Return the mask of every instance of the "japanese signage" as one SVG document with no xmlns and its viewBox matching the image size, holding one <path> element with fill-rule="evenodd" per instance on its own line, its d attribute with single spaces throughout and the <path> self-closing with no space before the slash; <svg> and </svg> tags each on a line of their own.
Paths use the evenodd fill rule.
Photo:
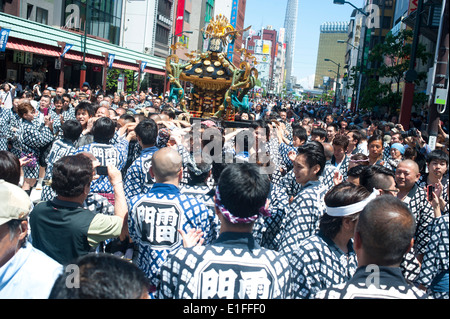
<svg viewBox="0 0 450 319">
<path fill-rule="evenodd" d="M 10 29 L 1 29 L 0 32 L 0 52 L 5 52 L 7 43 L 8 42 L 9 32 L 10 34 Z"/>
</svg>

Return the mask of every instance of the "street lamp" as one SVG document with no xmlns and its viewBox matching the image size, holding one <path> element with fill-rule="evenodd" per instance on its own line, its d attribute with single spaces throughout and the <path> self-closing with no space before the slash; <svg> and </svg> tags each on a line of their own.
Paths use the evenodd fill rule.
<svg viewBox="0 0 450 319">
<path fill-rule="evenodd" d="M 369 14 L 366 12 L 362 11 L 362 9 L 358 8 L 354 5 L 351 3 L 347 1 L 341 0 L 333 0 L 333 4 L 344 5 L 344 4 L 348 4 L 355 8 L 357 10 L 361 13 L 367 17 Z"/>
<path fill-rule="evenodd" d="M 83 51 L 83 55 L 82 64 L 80 68 L 80 89 L 81 89 L 86 78 L 86 73 L 87 67 L 85 63 L 86 53 L 87 33 L 87 29 L 90 23 L 89 18 L 90 9 L 89 8 L 89 0 L 86 0 L 86 8 L 85 23 L 84 38 Z"/>
<path fill-rule="evenodd" d="M 335 96 L 335 105 L 337 108 L 338 102 L 338 94 L 340 87 L 339 79 L 340 77 L 340 73 L 339 75 L 340 69 L 340 63 L 336 63 L 336 62 L 330 59 L 326 58 L 325 57 L 324 61 L 329 62 L 331 62 L 338 66 L 337 75 L 336 89 Z"/>
<path fill-rule="evenodd" d="M 344 40 L 337 40 L 337 43 L 346 44 L 352 47 L 358 51 L 357 60 L 357 64 L 358 68 L 361 64 L 362 66 L 362 61 L 360 64 L 360 59 L 362 60 L 363 57 L 361 54 L 361 51 L 358 45 L 358 47 Z M 355 104 L 355 110 L 356 110 L 359 103 L 359 95 L 361 84 L 362 77 L 361 74 L 361 70 L 362 69 L 358 70 L 358 79 L 357 96 L 357 100 Z M 355 93 L 355 88 L 353 88 L 352 93 L 352 104 L 353 102 L 353 101 Z"/>
<path fill-rule="evenodd" d="M 194 33 L 192 32 L 194 31 L 183 31 L 177 34 L 172 35 L 170 38 L 170 43 L 172 46 L 173 42 L 173 39 L 176 37 L 180 36 L 185 33 L 190 34 Z M 171 49 L 170 47 L 170 54 L 172 54 Z"/>
</svg>

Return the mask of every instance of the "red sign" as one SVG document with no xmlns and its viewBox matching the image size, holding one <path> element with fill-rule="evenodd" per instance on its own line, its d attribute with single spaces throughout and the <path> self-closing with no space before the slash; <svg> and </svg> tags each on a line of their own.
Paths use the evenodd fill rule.
<svg viewBox="0 0 450 319">
<path fill-rule="evenodd" d="M 102 71 L 102 67 L 98 66 L 93 66 L 93 72 L 101 72 Z"/>
<path fill-rule="evenodd" d="M 175 35 L 178 36 L 183 32 L 184 15 L 185 7 L 185 0 L 178 0 L 177 9 L 176 19 L 175 24 Z"/>
<path fill-rule="evenodd" d="M 409 15 L 413 12 L 417 10 L 418 4 L 418 0 L 410 0 L 409 4 L 408 15 Z"/>
</svg>

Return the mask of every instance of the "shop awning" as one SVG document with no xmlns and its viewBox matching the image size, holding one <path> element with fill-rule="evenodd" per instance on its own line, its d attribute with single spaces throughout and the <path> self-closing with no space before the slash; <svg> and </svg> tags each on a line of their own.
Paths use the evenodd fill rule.
<svg viewBox="0 0 450 319">
<path fill-rule="evenodd" d="M 99 57 L 88 55 L 86 55 L 85 58 L 85 62 L 87 63 L 99 65 L 103 66 L 104 64 L 104 59 L 103 59 Z M 83 54 L 78 52 L 70 52 L 70 51 L 65 54 L 65 59 L 68 60 L 72 60 L 82 62 L 83 60 Z"/>
<path fill-rule="evenodd" d="M 8 49 L 20 51 L 29 52 L 40 55 L 55 57 L 56 58 L 60 56 L 61 52 L 61 48 L 39 43 L 34 42 L 26 40 L 9 37 L 6 48 Z M 139 65 L 125 62 L 121 61 L 115 61 L 113 64 L 113 68 L 128 70 L 139 72 Z M 65 55 L 65 60 L 83 62 L 83 53 L 75 51 L 68 51 Z M 86 63 L 98 65 L 103 66 L 105 63 L 104 58 L 86 54 L 85 59 Z M 145 68 L 144 72 L 152 74 L 160 75 L 164 76 L 166 72 L 157 69 Z"/>
<path fill-rule="evenodd" d="M 136 64 L 127 63 L 118 61 L 114 61 L 112 67 L 117 69 L 130 70 L 134 71 L 139 72 L 139 66 Z"/>
<path fill-rule="evenodd" d="M 57 57 L 60 55 L 60 51 L 55 47 L 48 45 L 38 43 L 24 40 L 10 37 L 6 46 L 7 49 L 35 53 L 41 55 Z"/>
<path fill-rule="evenodd" d="M 9 38 L 6 48 L 13 50 L 28 52 L 35 54 L 54 57 L 59 57 L 61 53 L 61 48 L 56 47 L 48 45 L 25 40 L 21 39 L 13 38 Z M 79 61 L 80 63 L 83 59 L 83 53 L 74 51 L 70 52 L 70 51 L 65 54 L 65 59 L 68 60 Z M 85 60 L 86 63 L 90 63 L 100 65 L 104 65 L 104 60 L 98 57 L 90 55 L 86 55 Z"/>
<path fill-rule="evenodd" d="M 83 35 L 68 31 L 61 28 L 50 26 L 0 12 L 0 28 L 7 28 L 11 30 L 8 41 L 7 48 L 9 49 L 36 53 L 48 56 L 59 57 L 61 52 L 58 42 L 70 43 L 74 46 L 67 52 L 65 56 L 67 60 L 82 61 L 84 40 Z M 164 75 L 165 59 L 129 49 L 90 37 L 86 38 L 86 62 L 98 65 L 103 65 L 104 61 L 103 52 L 115 54 L 115 62 L 113 66 L 118 68 L 139 71 L 139 66 L 136 61 L 145 61 L 148 63 L 145 72 L 150 73 Z"/>
<path fill-rule="evenodd" d="M 154 69 L 150 69 L 146 68 L 144 71 L 145 73 L 149 73 L 152 74 L 165 76 L 166 75 L 165 71 L 156 70 Z"/>
</svg>

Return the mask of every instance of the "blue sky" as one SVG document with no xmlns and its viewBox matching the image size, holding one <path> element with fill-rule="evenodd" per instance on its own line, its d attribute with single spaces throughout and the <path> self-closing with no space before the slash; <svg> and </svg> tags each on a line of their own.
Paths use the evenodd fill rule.
<svg viewBox="0 0 450 319">
<path fill-rule="evenodd" d="M 315 69 L 320 31 L 320 25 L 325 22 L 330 22 L 349 21 L 353 8 L 351 5 L 337 5 L 333 4 L 333 0 L 299 0 L 296 43 L 294 62 L 294 71 L 293 75 L 297 77 L 298 81 L 306 88 L 311 85 L 311 79 L 314 80 Z M 284 26 L 284 22 L 287 0 L 247 0 L 246 5 L 245 19 L 244 23 L 245 27 L 252 25 L 252 29 L 258 30 L 263 26 L 272 25 L 276 30 Z M 361 0 L 349 1 L 357 6 L 361 4 Z M 308 83 L 307 78 L 309 78 L 309 85 Z"/>
</svg>

